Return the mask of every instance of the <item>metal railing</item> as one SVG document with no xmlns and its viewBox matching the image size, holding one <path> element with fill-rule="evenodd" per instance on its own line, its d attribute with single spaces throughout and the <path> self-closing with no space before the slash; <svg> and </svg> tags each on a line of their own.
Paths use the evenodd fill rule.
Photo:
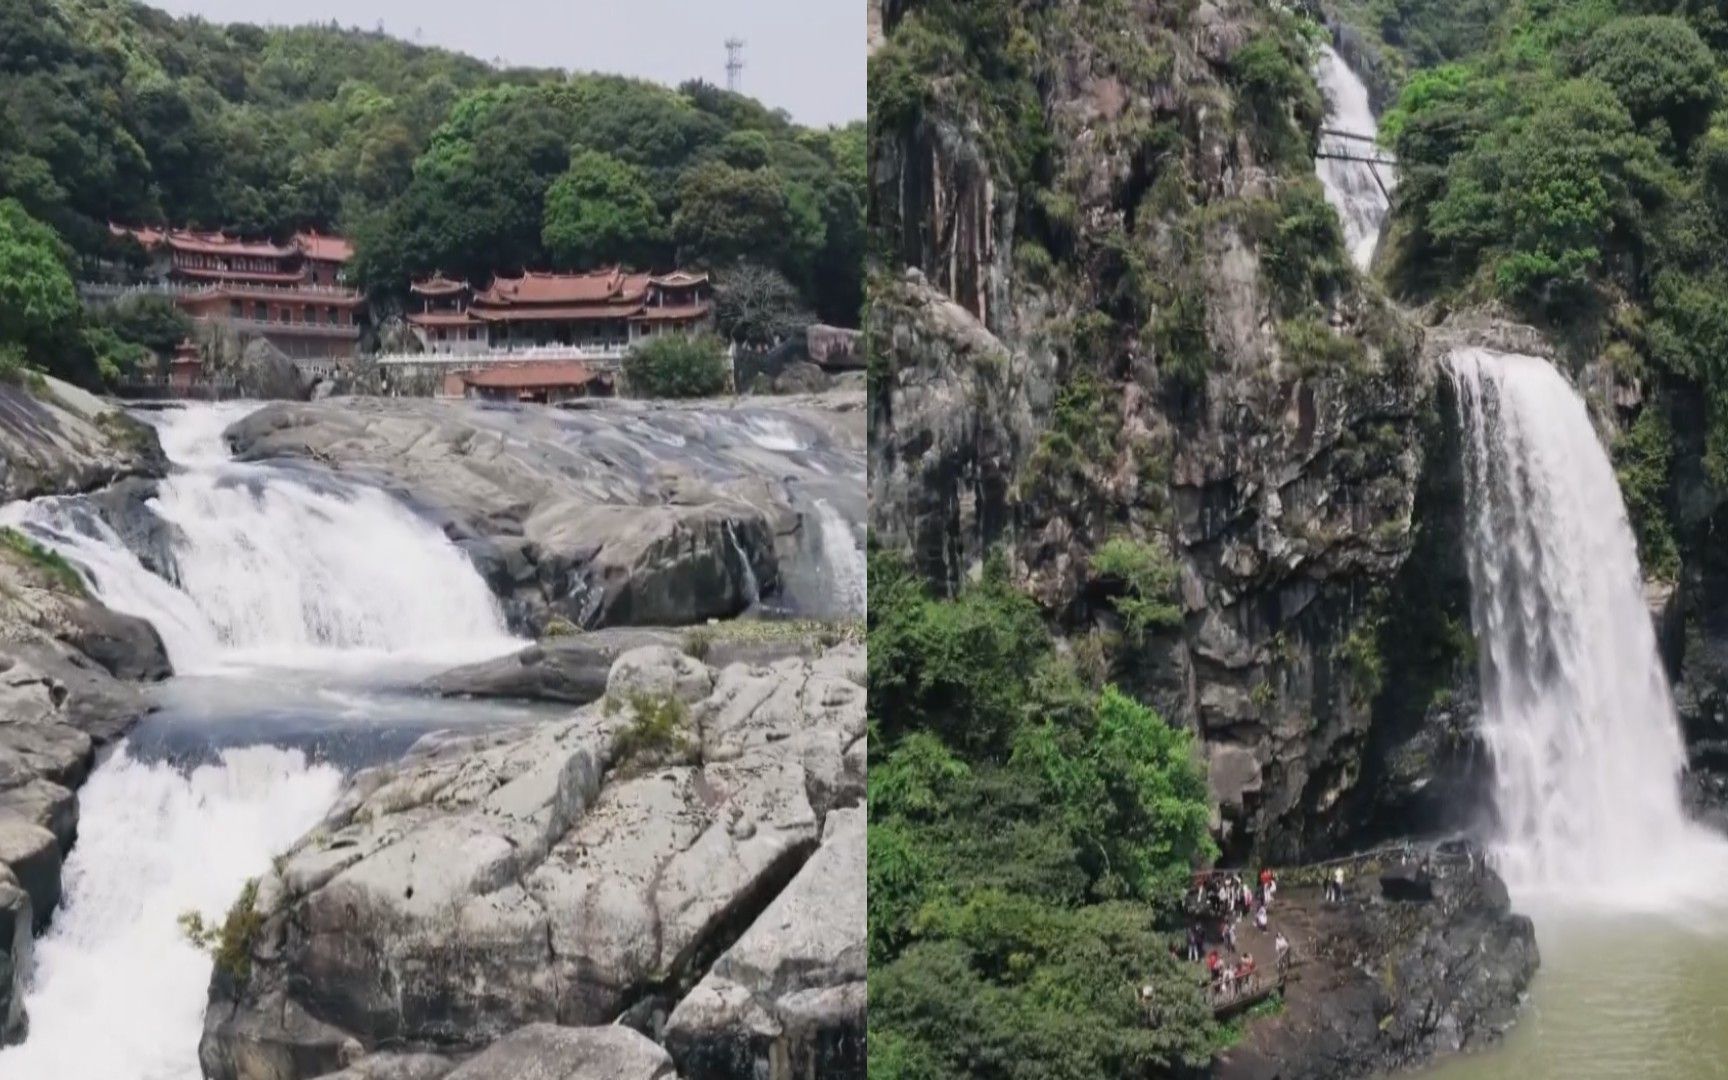
<svg viewBox="0 0 1728 1080">
<path fill-rule="evenodd" d="M 266 335 L 330 337 L 348 339 L 357 339 L 361 329 L 356 325 L 333 325 L 326 323 L 277 320 L 261 320 L 220 315 L 195 317 L 195 321 L 213 323 Z"/>
<path fill-rule="evenodd" d="M 571 360 L 620 363 L 628 351 L 628 345 L 544 345 L 513 348 L 489 348 L 483 351 L 459 352 L 387 353 L 372 358 L 374 362 L 386 366 L 465 367 L 479 365 L 517 363 L 526 361 Z"/>
<path fill-rule="evenodd" d="M 209 283 L 155 282 L 123 284 L 84 281 L 77 284 L 80 294 L 87 299 L 119 300 L 134 295 L 192 296 L 207 295 L 223 291 L 243 290 L 272 293 L 302 293 L 351 299 L 359 295 L 356 289 L 339 285 L 249 283 L 245 282 Z"/>
</svg>

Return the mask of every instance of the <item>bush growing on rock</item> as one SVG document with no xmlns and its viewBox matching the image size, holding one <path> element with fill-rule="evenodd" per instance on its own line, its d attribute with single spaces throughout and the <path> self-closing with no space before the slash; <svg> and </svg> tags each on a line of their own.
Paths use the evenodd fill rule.
<svg viewBox="0 0 1728 1080">
<path fill-rule="evenodd" d="M 717 337 L 705 336 L 665 335 L 634 346 L 623 360 L 626 385 L 632 396 L 646 398 L 693 398 L 713 396 L 725 392 L 731 379 L 725 346 Z"/>
<path fill-rule="evenodd" d="M 1034 603 L 1011 587 L 999 565 L 951 600 L 932 598 L 896 556 L 873 555 L 869 616 L 870 712 L 869 840 L 871 1077 L 1138 1075 L 1201 1065 L 1211 1051 L 1215 1026 L 1192 975 L 1169 955 L 1164 922 L 1193 864 L 1212 855 L 1204 779 L 1193 755 L 1191 738 L 1113 687 L 1095 693 L 1055 651 Z M 1142 984 L 1153 988 L 1146 1012 L 1136 998 Z"/>
</svg>

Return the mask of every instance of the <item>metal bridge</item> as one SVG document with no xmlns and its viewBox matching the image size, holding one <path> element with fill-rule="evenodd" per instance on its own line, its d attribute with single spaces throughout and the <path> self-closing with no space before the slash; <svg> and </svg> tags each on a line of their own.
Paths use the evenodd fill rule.
<svg viewBox="0 0 1728 1080">
<path fill-rule="evenodd" d="M 1380 172 L 1381 168 L 1396 169 L 1397 161 L 1393 155 L 1379 146 L 1374 136 L 1338 129 L 1320 128 L 1321 144 L 1315 155 L 1317 159 L 1348 161 L 1367 165 L 1383 196 L 1390 200 L 1390 187 Z M 1342 140 L 1342 147 L 1336 143 L 1329 144 L 1328 140 Z M 1357 150 L 1358 144 L 1366 148 Z"/>
</svg>

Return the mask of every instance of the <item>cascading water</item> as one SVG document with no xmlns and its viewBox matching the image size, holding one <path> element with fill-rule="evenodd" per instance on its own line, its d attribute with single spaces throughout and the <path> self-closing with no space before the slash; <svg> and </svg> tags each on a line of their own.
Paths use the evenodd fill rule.
<svg viewBox="0 0 1728 1080">
<path fill-rule="evenodd" d="M 270 858 L 315 825 L 338 792 L 340 773 L 330 766 L 309 766 L 301 753 L 256 747 L 225 752 L 219 762 L 183 773 L 168 764 L 135 762 L 123 748 L 98 770 L 80 792 L 81 828 L 63 877 L 67 896 L 49 934 L 38 943 L 27 1003 L 31 1029 L 23 1045 L 0 1053 L 0 1075 L 11 1080 L 198 1080 L 197 1050 L 211 967 L 210 958 L 191 943 L 179 925 L 180 916 L 194 912 L 217 925 L 247 879 L 268 870 Z"/>
<path fill-rule="evenodd" d="M 147 568 L 89 498 L 47 499 L 6 507 L 0 517 L 59 551 L 80 568 L 104 605 L 150 620 L 163 638 L 179 678 L 156 693 L 164 712 L 150 718 L 98 768 L 80 792 L 80 831 L 64 877 L 65 900 L 37 949 L 26 995 L 31 1030 L 24 1045 L 0 1052 L 0 1075 L 10 1080 L 198 1080 L 197 1047 L 211 963 L 178 926 L 188 911 L 218 924 L 244 883 L 317 822 L 337 794 L 341 772 L 300 752 L 264 745 L 219 749 L 253 725 L 252 742 L 268 741 L 284 714 L 304 726 L 354 724 L 381 726 L 402 708 L 359 687 L 360 711 L 323 702 L 330 673 L 381 683 L 405 681 L 417 667 L 477 658 L 513 649 L 496 602 L 468 559 L 437 528 L 381 492 L 303 470 L 232 462 L 221 435 L 249 406 L 196 406 L 150 415 L 174 469 L 145 507 L 165 529 L 169 580 Z M 173 762 L 141 760 L 137 746 L 182 746 L 201 724 L 210 725 L 212 746 Z"/>
<path fill-rule="evenodd" d="M 1388 193 L 1396 183 L 1395 169 L 1327 155 L 1316 160 L 1316 168 L 1327 198 L 1340 219 L 1347 249 L 1357 267 L 1365 270 L 1372 262 L 1389 208 Z M 1378 128 L 1364 83 L 1330 45 L 1322 47 L 1315 74 L 1326 102 L 1326 129 L 1352 136 L 1326 135 L 1321 140 L 1321 153 L 1359 158 L 1374 157 Z"/>
<path fill-rule="evenodd" d="M 8 518 L 79 565 L 106 606 L 151 620 L 161 634 L 177 671 L 184 674 L 243 664 L 314 668 L 374 664 L 388 656 L 451 661 L 494 655 L 512 648 L 498 604 L 465 555 L 431 525 L 383 492 L 279 467 L 233 462 L 222 439 L 223 431 L 255 405 L 228 405 L 169 410 L 149 416 L 175 469 L 148 507 L 171 530 L 176 584 L 149 571 L 82 499 L 48 499 L 9 508 Z"/>
<path fill-rule="evenodd" d="M 1464 433 L 1469 568 L 1483 698 L 1483 733 L 1492 757 L 1499 836 L 1496 862 L 1519 900 L 1660 910 L 1718 894 L 1728 862 L 1728 844 L 1686 819 L 1677 785 L 1686 755 L 1643 593 L 1635 546 L 1614 472 L 1580 397 L 1546 360 L 1465 348 L 1449 358 Z"/>
</svg>

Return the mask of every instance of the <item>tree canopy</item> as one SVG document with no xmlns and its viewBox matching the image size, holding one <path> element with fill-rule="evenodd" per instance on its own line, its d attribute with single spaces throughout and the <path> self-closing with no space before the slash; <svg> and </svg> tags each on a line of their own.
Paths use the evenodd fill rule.
<svg viewBox="0 0 1728 1080">
<path fill-rule="evenodd" d="M 811 130 L 749 99 L 694 81 L 676 89 L 621 77 L 493 67 L 471 57 L 333 25 L 265 28 L 172 17 L 131 0 L 12 0 L 0 11 L 0 192 L 59 234 L 79 258 L 115 254 L 106 223 L 162 223 L 280 237 L 300 227 L 343 232 L 357 239 L 357 279 L 378 297 L 402 296 L 409 276 L 439 269 L 470 276 L 627 260 L 661 269 L 676 260 L 714 268 L 742 256 L 781 269 L 821 318 L 856 326 L 862 302 L 863 127 Z M 731 229 L 715 217 L 732 208 L 753 216 Z M 689 247 L 667 232 L 680 216 L 689 230 Z M 727 185 L 709 183 L 724 168 Z"/>
</svg>

